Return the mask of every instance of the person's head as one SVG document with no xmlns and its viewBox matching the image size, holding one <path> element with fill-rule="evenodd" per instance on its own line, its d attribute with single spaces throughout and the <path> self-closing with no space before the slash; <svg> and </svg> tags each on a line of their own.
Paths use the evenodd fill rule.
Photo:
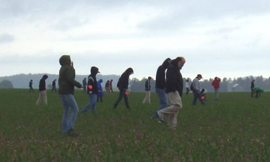
<svg viewBox="0 0 270 162">
<path fill-rule="evenodd" d="M 102 83 L 103 81 L 103 79 L 101 79 L 97 82 Z"/>
<path fill-rule="evenodd" d="M 176 59 L 172 60 L 172 63 L 175 67 L 176 65 L 179 69 L 183 69 L 182 68 L 184 65 L 186 61 L 184 57 L 177 57 Z"/>
<path fill-rule="evenodd" d="M 92 66 L 90 70 L 91 74 L 96 75 L 99 73 L 100 73 L 98 68 L 94 66 Z"/>
<path fill-rule="evenodd" d="M 111 79 L 111 82 L 113 82 L 113 79 Z"/>
<path fill-rule="evenodd" d="M 132 75 L 134 72 L 132 68 L 129 68 L 124 72 L 128 75 Z"/>
<path fill-rule="evenodd" d="M 48 77 L 48 75 L 44 74 L 46 75 L 43 75 L 42 79 L 46 80 Z"/>
<path fill-rule="evenodd" d="M 151 78 L 149 75 L 148 80 L 152 80 L 152 76 Z"/>
<path fill-rule="evenodd" d="M 32 82 L 34 80 L 31 79 L 30 81 Z"/>
<path fill-rule="evenodd" d="M 189 82 L 189 79 L 186 79 L 186 82 Z"/>
<path fill-rule="evenodd" d="M 168 58 L 163 62 L 162 66 L 166 69 L 168 68 L 171 63 L 172 60 L 169 58 Z"/>
<path fill-rule="evenodd" d="M 71 59 L 69 55 L 64 55 L 60 57 L 59 61 L 60 65 L 64 66 L 65 65 L 71 65 Z"/>
<path fill-rule="evenodd" d="M 198 74 L 196 78 L 199 80 L 203 79 L 202 78 L 202 75 L 200 74 Z"/>
</svg>

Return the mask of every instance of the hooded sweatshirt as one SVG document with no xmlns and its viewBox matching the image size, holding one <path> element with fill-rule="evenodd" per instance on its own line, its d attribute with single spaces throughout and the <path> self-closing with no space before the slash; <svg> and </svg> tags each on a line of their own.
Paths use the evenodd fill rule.
<svg viewBox="0 0 270 162">
<path fill-rule="evenodd" d="M 49 77 L 46 75 L 44 75 L 40 81 L 39 84 L 39 91 L 45 91 L 46 89 L 46 84 L 45 80 Z"/>
<path fill-rule="evenodd" d="M 103 80 L 101 79 L 97 82 L 97 86 L 99 91 L 98 96 L 103 96 L 103 89 L 101 83 L 102 85 Z"/>
<path fill-rule="evenodd" d="M 183 90 L 183 83 L 182 74 L 180 72 L 180 68 L 178 66 L 178 62 L 180 58 L 179 58 L 172 60 L 171 64 L 168 68 L 166 75 L 166 93 L 168 93 L 178 91 L 180 96 L 182 96 Z"/>
<path fill-rule="evenodd" d="M 82 86 L 79 82 L 75 81 L 75 70 L 71 65 L 70 67 L 71 61 L 70 56 L 68 55 L 63 55 L 60 59 L 59 61 L 61 66 L 59 73 L 59 80 L 58 78 L 59 88 L 58 93 L 61 95 L 74 94 L 74 86 L 79 87 L 77 88 L 82 88 Z"/>
<path fill-rule="evenodd" d="M 165 84 L 166 86 L 165 81 L 165 72 L 168 67 L 170 64 L 171 59 L 169 58 L 167 58 L 163 63 L 160 67 L 159 65 L 159 67 L 156 74 L 156 88 L 163 89 L 165 89 Z"/>
<path fill-rule="evenodd" d="M 121 76 L 119 79 L 118 84 L 117 82 L 117 86 L 120 90 L 121 89 L 127 90 L 128 89 L 129 81 L 129 76 L 134 72 L 132 68 L 128 68 Z"/>
<path fill-rule="evenodd" d="M 97 67 L 91 67 L 91 73 L 88 78 L 88 88 L 87 93 L 90 94 L 98 94 L 98 90 L 96 76 L 97 75 L 99 71 Z M 90 89 L 89 86 L 93 87 Z"/>
</svg>

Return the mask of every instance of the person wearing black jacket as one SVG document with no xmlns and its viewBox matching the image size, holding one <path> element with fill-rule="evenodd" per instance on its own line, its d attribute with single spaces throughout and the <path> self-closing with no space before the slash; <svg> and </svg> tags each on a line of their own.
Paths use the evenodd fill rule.
<svg viewBox="0 0 270 162">
<path fill-rule="evenodd" d="M 149 76 L 145 83 L 145 90 L 146 92 L 145 97 L 143 101 L 143 104 L 147 102 L 150 104 L 151 104 L 151 83 L 150 83 L 152 78 L 150 77 Z"/>
<path fill-rule="evenodd" d="M 155 89 L 156 87 L 156 92 L 158 96 L 160 104 L 159 109 L 154 113 L 152 118 L 154 118 L 155 119 L 159 117 L 157 111 L 162 109 L 168 106 L 167 95 L 166 97 L 165 86 L 165 73 L 171 62 L 171 60 L 172 59 L 168 58 L 163 62 L 162 66 L 161 64 L 157 70 L 156 77 L 156 84 Z"/>
<path fill-rule="evenodd" d="M 99 69 L 97 67 L 93 66 L 90 71 L 91 71 L 91 73 L 88 78 L 87 94 L 89 95 L 89 99 L 90 99 L 89 103 L 84 107 L 85 108 L 81 110 L 82 113 L 86 113 L 89 108 L 91 107 L 92 109 L 92 111 L 95 115 L 96 113 L 96 106 L 98 94 L 98 90 L 97 83 L 96 75 L 99 73 Z"/>
<path fill-rule="evenodd" d="M 128 100 L 128 93 L 127 91 L 129 83 L 129 76 L 133 74 L 134 72 L 132 68 L 128 68 L 121 76 L 118 81 L 117 86 L 119 90 L 119 96 L 116 102 L 115 103 L 113 108 L 116 109 L 118 105 L 121 101 L 123 98 L 124 97 L 126 108 L 130 110 L 130 108 Z"/>
<path fill-rule="evenodd" d="M 48 77 L 48 75 L 44 75 L 40 81 L 39 84 L 39 95 L 38 99 L 36 103 L 36 105 L 37 105 L 41 104 L 39 103 L 42 102 L 46 105 L 47 105 L 47 101 L 46 86 L 46 80 Z"/>
<path fill-rule="evenodd" d="M 29 88 L 30 88 L 29 92 L 34 92 L 33 85 L 33 80 L 30 80 L 29 84 Z"/>
<path fill-rule="evenodd" d="M 166 92 L 168 96 L 171 106 L 168 107 L 158 111 L 158 114 L 161 122 L 166 120 L 167 123 L 170 128 L 175 129 L 177 125 L 177 116 L 179 112 L 179 111 L 182 107 L 182 102 L 181 98 L 183 91 L 183 80 L 182 76 L 180 72 L 185 63 L 185 58 L 183 57 L 177 57 L 176 59 L 172 60 L 171 64 L 168 68 L 166 75 Z"/>
<path fill-rule="evenodd" d="M 57 92 L 56 83 L 57 80 L 55 80 L 57 79 L 53 80 L 52 85 L 52 92 Z"/>
</svg>

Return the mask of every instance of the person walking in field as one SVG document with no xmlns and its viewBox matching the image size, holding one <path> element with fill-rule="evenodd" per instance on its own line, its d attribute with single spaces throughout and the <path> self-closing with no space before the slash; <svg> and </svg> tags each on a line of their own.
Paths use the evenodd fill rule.
<svg viewBox="0 0 270 162">
<path fill-rule="evenodd" d="M 158 111 L 158 116 L 159 114 L 160 121 L 166 121 L 170 129 L 175 129 L 177 125 L 177 117 L 180 110 L 183 107 L 181 98 L 183 91 L 183 82 L 182 75 L 180 71 L 186 62 L 184 57 L 177 57 L 176 59 L 172 60 L 171 64 L 168 68 L 166 75 L 166 93 L 167 93 L 170 104 L 170 106 Z"/>
<path fill-rule="evenodd" d="M 57 92 L 56 83 L 57 80 L 55 79 L 52 83 L 52 92 Z"/>
<path fill-rule="evenodd" d="M 33 85 L 33 80 L 30 80 L 29 85 L 29 92 L 34 92 Z"/>
<path fill-rule="evenodd" d="M 145 83 L 145 92 L 146 90 L 144 101 L 143 99 L 143 103 L 144 105 L 147 101 L 150 105 L 151 103 L 151 79 L 153 78 L 149 77 L 148 78 Z"/>
<path fill-rule="evenodd" d="M 159 107 L 153 115 L 152 117 L 153 119 L 157 119 L 159 117 L 157 111 L 158 113 L 158 110 L 162 110 L 164 108 L 168 106 L 168 102 L 165 89 L 166 88 L 166 84 L 165 77 L 166 79 L 165 73 L 171 62 L 171 60 L 172 59 L 168 58 L 163 62 L 163 64 L 158 67 L 156 75 L 156 83 L 155 87 L 156 89 L 156 93 L 158 96 L 159 101 L 160 105 Z"/>
<path fill-rule="evenodd" d="M 190 86 L 189 79 L 186 79 L 186 84 L 185 82 L 186 90 L 186 95 L 188 95 L 190 91 Z"/>
<path fill-rule="evenodd" d="M 98 101 L 103 102 L 103 96 L 104 94 L 103 89 L 101 83 L 102 85 L 103 81 L 101 78 L 97 83 L 98 91 L 98 95 L 97 102 L 100 102 Z"/>
<path fill-rule="evenodd" d="M 58 93 L 60 97 L 64 111 L 62 121 L 62 131 L 65 133 L 70 133 L 73 131 L 75 123 L 78 113 L 79 110 L 76 101 L 74 97 L 74 87 L 81 88 L 82 88 L 82 86 L 79 82 L 75 81 L 75 75 L 76 77 L 74 66 L 73 68 L 73 63 L 69 55 L 64 55 L 60 58 L 59 62 L 61 66 L 59 73 L 59 80 L 58 78 L 59 88 Z"/>
<path fill-rule="evenodd" d="M 110 81 L 108 80 L 105 85 L 106 92 L 109 93 L 110 91 Z"/>
<path fill-rule="evenodd" d="M 39 105 L 41 102 L 45 104 L 46 106 L 47 104 L 47 100 L 46 85 L 46 80 L 48 77 L 48 75 L 44 75 L 40 81 L 39 84 L 39 96 L 37 100 L 36 105 Z"/>
<path fill-rule="evenodd" d="M 122 100 L 124 98 L 126 108 L 129 110 L 130 110 L 130 107 L 128 99 L 128 91 L 127 91 L 129 83 L 129 80 L 130 74 L 131 76 L 134 72 L 132 68 L 128 68 L 121 76 L 119 79 L 117 86 L 119 89 L 119 96 L 116 102 L 115 103 L 113 108 L 116 109 L 118 105 Z"/>
<path fill-rule="evenodd" d="M 93 66 L 90 71 L 91 71 L 91 73 L 88 78 L 88 88 L 87 92 L 89 96 L 89 100 L 90 100 L 88 104 L 84 107 L 85 108 L 81 110 L 82 113 L 86 113 L 91 106 L 92 110 L 92 111 L 95 115 L 96 113 L 96 106 L 98 95 L 99 91 L 98 93 L 98 88 L 97 83 L 96 76 L 99 72 L 99 69 L 97 67 Z"/>
<path fill-rule="evenodd" d="M 109 83 L 109 90 L 112 94 L 113 92 L 113 79 L 111 79 Z"/>
<path fill-rule="evenodd" d="M 202 79 L 202 75 L 200 74 L 196 75 L 198 76 L 193 80 L 191 87 L 191 89 L 193 93 L 194 97 L 192 105 L 193 104 L 195 106 L 197 102 L 198 98 L 199 100 L 200 101 L 202 105 L 206 105 L 205 104 L 203 100 L 201 100 L 200 90 L 201 92 L 200 87 L 200 82 L 198 82 Z"/>
<path fill-rule="evenodd" d="M 83 92 L 85 92 L 86 94 L 87 88 L 87 79 L 85 77 L 82 82 L 83 86 Z"/>
<path fill-rule="evenodd" d="M 220 83 L 221 79 L 219 77 L 215 77 L 215 78 L 212 83 L 212 87 L 214 88 L 215 94 L 215 99 L 218 100 L 219 98 L 219 93 Z"/>
<path fill-rule="evenodd" d="M 253 79 L 251 83 L 251 97 L 253 97 L 253 90 L 255 87 L 255 80 Z"/>
</svg>

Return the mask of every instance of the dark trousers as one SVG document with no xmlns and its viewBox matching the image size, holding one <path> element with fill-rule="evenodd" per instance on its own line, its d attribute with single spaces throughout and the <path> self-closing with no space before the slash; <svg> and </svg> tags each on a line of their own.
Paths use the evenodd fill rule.
<svg viewBox="0 0 270 162">
<path fill-rule="evenodd" d="M 97 102 L 100 102 L 98 101 L 103 102 L 103 95 L 99 96 L 98 94 Z"/>
<path fill-rule="evenodd" d="M 118 105 L 122 100 L 124 97 L 125 104 L 127 109 L 131 109 L 130 108 L 128 100 L 128 96 L 124 93 L 126 93 L 126 90 L 124 89 L 119 89 L 120 93 L 119 91 L 119 96 L 117 100 L 114 105 L 114 108 L 117 108 Z"/>
<path fill-rule="evenodd" d="M 57 88 L 55 86 L 52 88 L 52 92 L 57 92 Z"/>
<path fill-rule="evenodd" d="M 200 93 L 195 90 L 193 90 L 194 100 L 193 98 L 193 103 L 191 103 L 195 106 L 197 102 L 198 98 L 199 100 L 203 106 L 204 105 L 206 104 L 204 102 L 201 98 L 201 97 Z"/>
<path fill-rule="evenodd" d="M 32 88 L 31 86 L 29 92 L 34 92 L 33 86 Z"/>
<path fill-rule="evenodd" d="M 190 91 L 190 88 L 186 88 L 186 95 L 188 95 Z"/>
</svg>

